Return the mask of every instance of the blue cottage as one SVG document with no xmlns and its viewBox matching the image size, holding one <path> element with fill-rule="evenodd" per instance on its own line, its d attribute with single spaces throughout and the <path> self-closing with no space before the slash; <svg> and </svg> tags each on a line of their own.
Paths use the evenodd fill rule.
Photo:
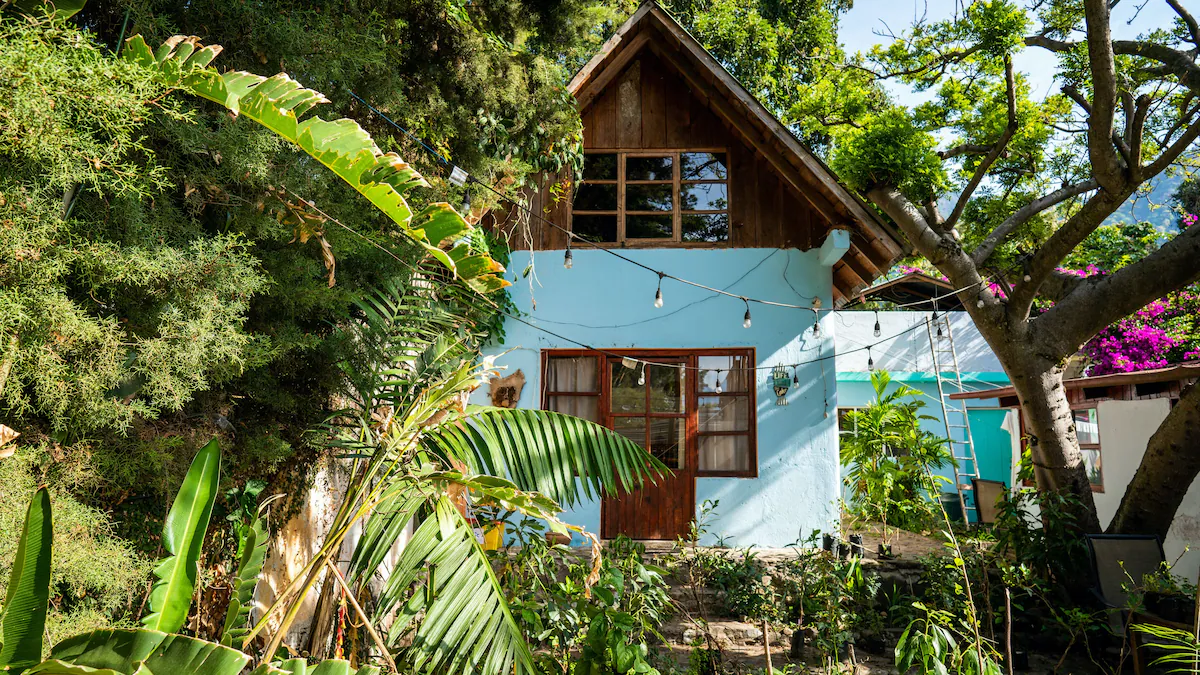
<svg viewBox="0 0 1200 675">
<path fill-rule="evenodd" d="M 641 444 L 673 470 L 672 477 L 637 491 L 581 505 L 563 517 L 607 538 L 672 539 L 684 535 L 705 502 L 719 502 L 709 529 L 739 545 L 785 546 L 811 530 L 837 523 L 839 487 L 836 368 L 829 310 L 854 297 L 904 254 L 898 236 L 659 6 L 644 3 L 569 84 L 584 122 L 585 167 L 579 184 L 551 175 L 531 198 L 533 217 L 498 223 L 515 249 L 509 267 L 512 299 L 522 318 L 505 322 L 505 344 L 491 350 L 497 364 L 524 386 L 506 380 L 507 404 L 560 411 L 603 424 Z M 788 384 L 781 397 L 774 385 Z"/>
</svg>

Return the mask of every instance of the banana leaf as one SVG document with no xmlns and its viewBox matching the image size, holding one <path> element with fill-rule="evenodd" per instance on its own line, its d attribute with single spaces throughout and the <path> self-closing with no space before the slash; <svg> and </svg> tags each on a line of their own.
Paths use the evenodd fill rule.
<svg viewBox="0 0 1200 675">
<path fill-rule="evenodd" d="M 201 449 L 194 459 L 164 523 L 163 538 L 164 546 L 170 555 L 159 563 L 153 572 L 158 580 L 152 588 L 149 600 L 150 613 L 141 620 L 147 628 L 168 633 L 176 632 L 182 628 L 189 612 L 198 572 L 198 560 L 217 494 L 220 471 L 220 451 L 215 438 Z"/>
<path fill-rule="evenodd" d="M 43 487 L 36 491 L 29 503 L 4 601 L 3 614 L 0 624 L 0 670 L 13 673 L 21 673 L 41 660 L 43 638 L 50 592 L 53 531 L 51 505 L 47 489 Z"/>
</svg>

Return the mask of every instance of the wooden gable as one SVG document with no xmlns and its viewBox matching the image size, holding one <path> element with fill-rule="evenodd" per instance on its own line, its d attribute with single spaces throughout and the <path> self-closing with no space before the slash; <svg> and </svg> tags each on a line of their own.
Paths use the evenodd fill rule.
<svg viewBox="0 0 1200 675">
<path fill-rule="evenodd" d="M 718 243 L 657 242 L 613 243 L 609 246 L 750 247 L 811 249 L 820 246 L 832 228 L 851 231 L 851 249 L 833 268 L 835 304 L 841 305 L 860 292 L 904 254 L 897 235 L 870 207 L 837 181 L 836 177 L 728 74 L 703 48 L 655 3 L 644 3 L 569 84 L 581 108 L 585 151 L 721 150 L 727 154 L 729 240 Z M 509 238 L 515 249 L 566 249 L 571 221 L 570 200 L 553 194 L 570 193 L 570 186 L 548 176 L 540 193 L 531 196 L 531 207 L 554 225 L 532 220 Z"/>
</svg>

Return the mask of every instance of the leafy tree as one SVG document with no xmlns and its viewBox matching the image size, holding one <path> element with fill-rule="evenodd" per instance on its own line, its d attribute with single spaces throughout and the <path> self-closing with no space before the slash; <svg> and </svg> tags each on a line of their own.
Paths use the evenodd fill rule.
<svg viewBox="0 0 1200 675">
<path fill-rule="evenodd" d="M 818 124 L 824 108 L 838 109 L 837 93 L 857 104 L 876 92 L 882 79 L 895 79 L 932 94 L 932 100 L 911 109 L 885 103 L 860 118 L 833 128 L 835 143 L 830 159 L 836 171 L 895 221 L 914 247 L 954 284 L 968 312 L 1004 366 L 1019 394 L 1041 488 L 1070 492 L 1080 497 L 1080 528 L 1093 532 L 1100 528 L 1062 381 L 1064 361 L 1096 333 L 1152 301 L 1199 279 L 1200 228 L 1191 228 L 1157 246 L 1152 253 L 1109 274 L 1080 277 L 1058 271 L 1066 259 L 1145 183 L 1156 176 L 1195 163 L 1200 126 L 1200 26 L 1179 0 L 1165 0 L 1175 12 L 1176 21 L 1132 40 L 1112 40 L 1107 0 L 1028 2 L 991 0 L 971 3 L 947 21 L 919 22 L 889 45 L 875 47 L 870 54 L 827 66 L 836 87 L 812 87 L 812 99 L 795 112 Z M 1057 57 L 1058 91 L 1040 100 L 1033 96 L 1024 77 L 1013 68 L 1012 55 L 1022 49 L 1041 49 Z M 1032 311 L 1038 299 L 1054 302 L 1045 312 Z M 950 202 L 948 215 L 938 205 L 943 199 Z"/>
</svg>

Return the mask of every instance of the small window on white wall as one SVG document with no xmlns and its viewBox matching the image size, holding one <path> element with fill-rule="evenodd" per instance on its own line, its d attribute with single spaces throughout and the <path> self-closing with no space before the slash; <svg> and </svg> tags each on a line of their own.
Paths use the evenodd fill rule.
<svg viewBox="0 0 1200 675">
<path fill-rule="evenodd" d="M 1104 486 L 1101 455 L 1101 441 L 1098 420 L 1098 412 L 1095 408 L 1073 410 L 1074 421 L 1077 437 L 1091 486 L 1094 492 L 1104 492 Z"/>
</svg>

